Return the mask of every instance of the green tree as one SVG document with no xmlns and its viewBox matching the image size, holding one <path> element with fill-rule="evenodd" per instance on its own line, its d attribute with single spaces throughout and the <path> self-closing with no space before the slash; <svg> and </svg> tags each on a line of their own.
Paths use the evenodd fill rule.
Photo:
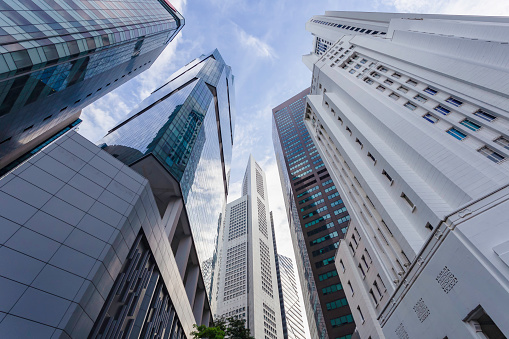
<svg viewBox="0 0 509 339">
<path fill-rule="evenodd" d="M 250 335 L 250 331 L 245 325 L 245 320 L 231 317 L 232 318 L 220 318 L 216 320 L 212 326 L 208 327 L 203 325 L 197 326 L 195 323 L 194 327 L 198 331 L 193 331 L 191 334 L 193 335 L 193 339 L 203 338 L 214 339 L 255 339 Z"/>
<path fill-rule="evenodd" d="M 227 321 L 228 322 L 228 326 L 226 330 L 226 337 L 224 338 L 239 339 L 256 339 L 250 335 L 250 329 L 245 326 L 245 319 L 228 318 Z"/>
<path fill-rule="evenodd" d="M 215 326 L 207 327 L 204 325 L 197 326 L 195 323 L 193 326 L 198 331 L 194 331 L 190 333 L 193 335 L 193 339 L 203 338 L 214 339 L 224 339 L 225 337 L 225 331 L 219 326 Z"/>
</svg>

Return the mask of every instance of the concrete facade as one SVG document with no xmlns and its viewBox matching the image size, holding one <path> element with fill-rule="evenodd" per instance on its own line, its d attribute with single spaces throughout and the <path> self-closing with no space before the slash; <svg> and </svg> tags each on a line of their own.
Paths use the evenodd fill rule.
<svg viewBox="0 0 509 339">
<path fill-rule="evenodd" d="M 8 337 L 25 338 L 72 338 L 95 337 L 108 330 L 109 335 L 131 333 L 131 337 L 137 337 L 148 331 L 178 338 L 189 336 L 194 323 L 208 324 L 211 317 L 196 257 L 196 253 L 181 203 L 174 201 L 161 217 L 148 181 L 133 170 L 71 130 L 60 138 L 0 180 L 0 219 L 2 238 L 0 273 L 2 283 L 1 294 L 0 333 Z M 127 314 L 127 304 L 138 305 Z M 190 267 L 198 268 L 194 279 Z M 153 310 L 150 316 L 144 317 L 149 308 Z M 112 305 L 119 309 L 123 312 L 113 312 Z M 140 278 L 140 285 L 135 284 Z M 160 309 L 161 302 L 165 309 Z"/>
<path fill-rule="evenodd" d="M 250 156 L 243 182 L 242 191 L 242 197 L 226 205 L 225 223 L 220 258 L 220 275 L 218 281 L 217 317 L 235 317 L 246 320 L 246 325 L 251 331 L 251 335 L 257 338 L 274 339 L 283 338 L 283 334 L 275 259 L 273 244 L 273 231 L 269 217 L 269 207 L 265 174 L 252 156 Z"/>
<path fill-rule="evenodd" d="M 480 209 L 457 227 L 449 219 L 454 215 L 465 215 L 464 208 L 473 203 L 488 206 L 497 196 L 501 203 L 509 179 L 508 152 L 509 101 L 507 97 L 508 49 L 509 18 L 379 13 L 326 12 L 325 16 L 315 16 L 307 23 L 307 29 L 318 37 L 328 38 L 333 43 L 321 54 L 315 50 L 302 58 L 313 72 L 311 92 L 307 99 L 305 123 L 347 207 L 352 219 L 346 236 L 340 243 L 336 263 L 340 278 L 344 284 L 360 338 L 366 338 L 493 337 L 493 327 L 507 335 L 507 315 L 499 309 L 507 295 L 508 272 L 504 257 L 507 234 L 500 226 L 507 218 L 495 208 Z M 458 282 L 454 287 L 442 287 L 456 278 Z M 478 291 L 484 280 L 490 287 Z M 482 235 L 473 229 L 483 227 Z"/>
</svg>

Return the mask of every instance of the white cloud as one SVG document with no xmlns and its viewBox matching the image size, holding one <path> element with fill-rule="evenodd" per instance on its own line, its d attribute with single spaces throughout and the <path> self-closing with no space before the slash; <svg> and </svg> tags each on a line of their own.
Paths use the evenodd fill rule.
<svg viewBox="0 0 509 339">
<path fill-rule="evenodd" d="M 277 58 L 276 54 L 272 47 L 265 42 L 258 38 L 245 32 L 243 29 L 236 25 L 235 25 L 241 46 L 251 51 L 257 56 L 262 58 L 273 59 Z"/>
<path fill-rule="evenodd" d="M 116 125 L 131 109 L 137 102 L 129 102 L 126 97 L 122 96 L 117 92 L 113 91 L 84 109 L 80 118 L 84 120 L 79 127 L 79 133 L 91 141 L 95 142 L 101 139 L 106 133 L 110 129 Z"/>
<path fill-rule="evenodd" d="M 382 0 L 383 4 L 394 6 L 398 12 L 430 13 L 451 14 L 480 15 L 493 15 L 498 16 L 509 15 L 509 2 L 502 0 L 486 0 L 482 1 L 476 0 Z"/>
<path fill-rule="evenodd" d="M 79 129 L 79 133 L 93 142 L 100 140 L 107 132 L 119 122 L 138 104 L 144 99 L 149 96 L 152 91 L 163 84 L 168 77 L 175 71 L 178 66 L 176 60 L 183 53 L 177 53 L 177 46 L 184 41 L 181 31 L 167 46 L 148 70 L 142 73 L 135 78 L 119 87 L 92 104 L 84 108 L 80 117 L 83 121 Z M 185 8 L 187 0 L 172 1 L 172 4 L 182 15 Z"/>
</svg>

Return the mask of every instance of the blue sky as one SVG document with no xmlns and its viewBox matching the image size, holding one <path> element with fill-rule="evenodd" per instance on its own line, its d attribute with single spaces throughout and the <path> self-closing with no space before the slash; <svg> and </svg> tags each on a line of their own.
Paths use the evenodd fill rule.
<svg viewBox="0 0 509 339">
<path fill-rule="evenodd" d="M 315 1 L 293 0 L 197 0 L 191 1 L 181 0 L 172 2 L 186 18 L 186 24 L 182 31 L 166 49 L 149 70 L 117 89 L 83 110 L 80 133 L 94 142 L 104 136 L 107 130 L 124 117 L 135 105 L 148 96 L 151 91 L 162 84 L 173 72 L 200 55 L 218 48 L 224 59 L 232 67 L 236 80 L 235 88 L 236 92 L 237 120 L 232 163 L 230 201 L 240 197 L 240 186 L 250 152 L 267 173 L 270 207 L 274 214 L 279 252 L 294 259 L 281 192 L 277 168 L 275 162 L 271 136 L 271 109 L 309 86 L 311 81 L 311 74 L 301 61 L 301 56 L 310 52 L 312 48 L 312 36 L 305 29 L 305 23 L 312 15 L 323 14 L 327 10 L 437 13 L 491 15 L 509 15 L 509 0 L 361 0 Z"/>
</svg>

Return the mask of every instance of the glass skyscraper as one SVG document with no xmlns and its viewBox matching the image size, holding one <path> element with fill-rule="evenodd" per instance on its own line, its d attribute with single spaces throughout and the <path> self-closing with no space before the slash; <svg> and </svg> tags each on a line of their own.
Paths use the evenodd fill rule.
<svg viewBox="0 0 509 339">
<path fill-rule="evenodd" d="M 303 291 L 304 304 L 312 338 L 349 338 L 356 328 L 340 281 L 334 263 L 339 241 L 346 232 L 350 218 L 341 198 L 304 124 L 303 117 L 308 88 L 273 109 L 273 140 L 292 237 L 296 260 L 296 264 Z"/>
<path fill-rule="evenodd" d="M 184 19 L 167 0 L 122 1 L 106 0 L 73 0 L 62 2 L 47 0 L 0 1 L 0 168 L 5 167 L 77 121 L 82 109 L 86 106 L 150 67 L 162 51 L 184 25 Z"/>
<path fill-rule="evenodd" d="M 270 211 L 270 219 L 273 232 L 273 244 L 275 257 L 277 280 L 278 284 L 279 298 L 284 339 L 302 339 L 306 338 L 301 310 L 301 306 L 299 300 L 299 296 L 295 273 L 293 266 L 292 260 L 284 255 L 278 254 L 273 217 L 273 213 Z"/>
<path fill-rule="evenodd" d="M 191 227 L 192 236 L 196 245 L 198 256 L 197 260 L 208 278 L 205 284 L 210 297 L 210 288 L 214 270 L 216 242 L 227 198 L 235 120 L 234 95 L 234 79 L 231 69 L 223 60 L 219 52 L 216 50 L 209 54 L 200 56 L 172 75 L 169 81 L 156 90 L 130 113 L 127 118 L 112 129 L 101 141 L 103 149 L 148 178 L 155 195 L 161 216 L 175 199 L 182 197 L 184 205 L 183 209 Z"/>
</svg>

